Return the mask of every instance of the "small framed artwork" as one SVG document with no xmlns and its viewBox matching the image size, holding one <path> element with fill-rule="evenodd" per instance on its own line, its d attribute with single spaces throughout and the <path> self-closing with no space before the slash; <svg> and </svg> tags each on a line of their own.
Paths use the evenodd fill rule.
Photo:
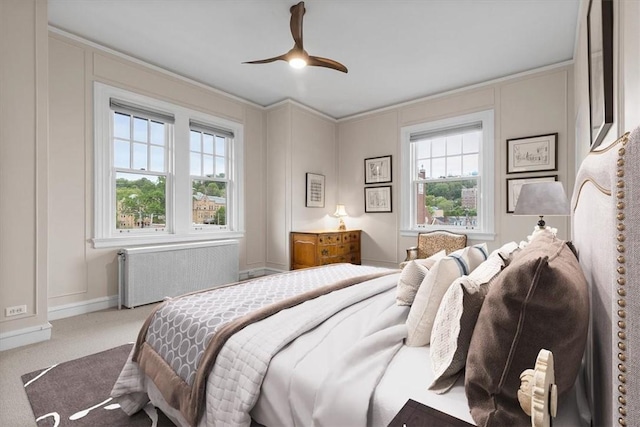
<svg viewBox="0 0 640 427">
<path fill-rule="evenodd" d="M 323 175 L 312 173 L 306 173 L 306 201 L 305 206 L 308 207 L 324 208 L 325 204 L 325 176 Z"/>
<path fill-rule="evenodd" d="M 392 197 L 391 186 L 380 186 L 376 187 L 367 187 L 364 189 L 365 193 L 365 212 L 369 213 L 382 212 L 392 212 Z"/>
<path fill-rule="evenodd" d="M 587 25 L 589 90 L 591 149 L 596 148 L 602 141 L 612 125 L 614 116 L 613 107 L 614 100 L 613 95 L 613 0 L 590 0 L 588 8 Z"/>
<path fill-rule="evenodd" d="M 521 173 L 539 171 L 553 171 L 557 170 L 557 153 L 558 149 L 557 145 L 558 133 L 547 134 L 521 138 L 507 139 L 507 173 Z"/>
<path fill-rule="evenodd" d="M 365 173 L 365 184 L 375 184 L 392 182 L 392 156 L 392 155 L 365 159 L 364 163 Z"/>
<path fill-rule="evenodd" d="M 525 178 L 521 178 L 507 179 L 507 213 L 513 213 L 515 209 L 517 202 L 521 189 L 524 184 L 540 182 L 546 182 L 557 181 L 557 175 L 553 175 L 551 176 L 546 176 Z"/>
</svg>

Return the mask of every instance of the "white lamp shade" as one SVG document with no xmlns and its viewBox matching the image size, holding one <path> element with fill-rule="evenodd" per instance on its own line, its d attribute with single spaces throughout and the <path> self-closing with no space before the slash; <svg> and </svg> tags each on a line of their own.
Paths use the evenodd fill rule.
<svg viewBox="0 0 640 427">
<path fill-rule="evenodd" d="M 342 217 L 347 216 L 346 209 L 345 211 L 345 206 L 342 204 L 337 204 L 336 206 L 336 210 L 333 216 L 338 217 Z"/>
<path fill-rule="evenodd" d="M 553 182 L 545 182 L 524 184 L 521 189 L 513 215 L 557 216 L 565 216 L 570 215 L 570 206 L 561 182 L 555 181 Z"/>
</svg>

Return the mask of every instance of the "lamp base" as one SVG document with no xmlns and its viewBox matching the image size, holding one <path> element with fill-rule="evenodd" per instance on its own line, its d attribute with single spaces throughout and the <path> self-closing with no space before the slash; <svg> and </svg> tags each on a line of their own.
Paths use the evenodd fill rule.
<svg viewBox="0 0 640 427">
<path fill-rule="evenodd" d="M 340 218 L 338 230 L 341 231 L 346 231 L 346 226 L 342 218 Z"/>
<path fill-rule="evenodd" d="M 543 219 L 543 215 L 538 216 L 540 217 L 540 218 L 537 224 L 539 228 L 544 228 L 546 224 L 544 220 Z"/>
</svg>

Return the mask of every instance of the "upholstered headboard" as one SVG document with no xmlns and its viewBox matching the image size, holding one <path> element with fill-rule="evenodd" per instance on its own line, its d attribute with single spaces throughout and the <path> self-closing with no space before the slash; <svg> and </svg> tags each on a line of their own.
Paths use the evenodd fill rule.
<svg viewBox="0 0 640 427">
<path fill-rule="evenodd" d="M 591 288 L 591 316 L 590 333 L 586 361 L 589 398 L 595 426 L 640 426 L 640 253 L 640 149 L 640 127 L 631 133 L 626 134 L 613 143 L 590 153 L 583 162 L 577 175 L 572 200 L 572 239 L 577 249 L 581 264 Z"/>
</svg>

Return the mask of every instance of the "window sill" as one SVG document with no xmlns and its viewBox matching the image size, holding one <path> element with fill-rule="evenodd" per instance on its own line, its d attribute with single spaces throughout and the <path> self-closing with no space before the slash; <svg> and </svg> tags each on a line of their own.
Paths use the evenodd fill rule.
<svg viewBox="0 0 640 427">
<path fill-rule="evenodd" d="M 217 240 L 239 238 L 244 238 L 244 232 L 236 231 L 222 231 L 224 232 L 207 233 L 207 232 L 182 235 L 165 234 L 161 235 L 145 235 L 120 237 L 96 238 L 91 239 L 94 249 L 111 248 L 116 248 L 141 245 L 156 244 L 191 242 L 210 240 Z"/>
<path fill-rule="evenodd" d="M 436 227 L 432 228 L 427 228 L 416 230 L 400 230 L 400 235 L 406 237 L 417 237 L 419 233 L 424 233 L 432 231 L 438 231 L 442 230 L 449 231 L 455 233 L 466 234 L 469 240 L 480 241 L 494 241 L 496 237 L 496 234 L 492 232 L 485 232 L 478 230 L 468 229 L 464 229 L 441 227 Z"/>
</svg>

